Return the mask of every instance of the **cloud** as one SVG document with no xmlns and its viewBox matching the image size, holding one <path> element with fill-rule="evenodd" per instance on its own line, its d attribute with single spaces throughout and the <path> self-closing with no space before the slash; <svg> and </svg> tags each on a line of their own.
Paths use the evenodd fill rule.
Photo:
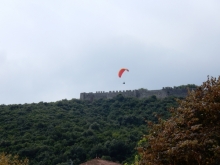
<svg viewBox="0 0 220 165">
<path fill-rule="evenodd" d="M 205 1 L 176 1 L 172 0 L 164 1 L 133 1 L 129 0 L 115 1 L 88 1 L 84 0 L 78 1 L 65 0 L 61 1 L 25 1 L 13 2 L 2 0 L 0 7 L 0 19 L 2 23 L 0 27 L 0 73 L 1 77 L 0 86 L 0 99 L 2 104 L 25 103 L 44 101 L 54 101 L 64 99 L 79 98 L 80 92 L 89 92 L 145 88 L 152 89 L 160 89 L 164 86 L 176 86 L 191 83 L 199 85 L 206 80 L 206 75 L 218 76 L 220 68 L 217 62 L 220 60 L 218 44 L 220 40 L 220 22 L 219 18 L 220 10 L 220 2 L 215 0 Z M 117 77 L 117 71 L 123 67 L 129 68 L 130 72 L 123 75 L 121 79 Z M 125 81 L 125 86 L 121 83 Z"/>
</svg>

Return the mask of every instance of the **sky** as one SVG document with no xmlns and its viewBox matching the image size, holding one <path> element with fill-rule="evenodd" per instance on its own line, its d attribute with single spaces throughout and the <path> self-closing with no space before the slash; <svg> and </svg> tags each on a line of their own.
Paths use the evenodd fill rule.
<svg viewBox="0 0 220 165">
<path fill-rule="evenodd" d="M 65 99 L 79 98 L 82 92 L 129 90 L 144 88 L 153 90 L 182 85 L 191 84 L 201 85 L 209 76 L 218 77 L 220 72 L 220 0 L 186 0 L 182 1 L 170 0 L 67 0 L 18 0 L 0 0 L 0 104 L 17 104 L 45 102 L 53 102 Z M 130 72 L 125 72 L 120 79 L 117 72 L 122 68 L 128 68 Z"/>
</svg>

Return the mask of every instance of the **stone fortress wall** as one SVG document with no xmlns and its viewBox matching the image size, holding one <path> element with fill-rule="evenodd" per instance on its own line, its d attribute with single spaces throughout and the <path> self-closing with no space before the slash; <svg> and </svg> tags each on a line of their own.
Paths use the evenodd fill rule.
<svg viewBox="0 0 220 165">
<path fill-rule="evenodd" d="M 163 87 L 163 89 L 159 90 L 151 90 L 143 89 L 133 90 L 115 91 L 111 91 L 107 92 L 101 91 L 95 93 L 89 92 L 91 93 L 80 93 L 80 100 L 89 100 L 91 101 L 99 99 L 110 99 L 120 94 L 124 96 L 125 97 L 135 97 L 140 99 L 142 98 L 146 98 L 150 97 L 154 95 L 158 98 L 160 99 L 171 96 L 182 97 L 186 97 L 188 93 L 188 89 L 187 88 L 183 88 L 175 87 L 174 88 L 170 87 Z M 193 88 L 189 89 L 192 90 Z"/>
</svg>

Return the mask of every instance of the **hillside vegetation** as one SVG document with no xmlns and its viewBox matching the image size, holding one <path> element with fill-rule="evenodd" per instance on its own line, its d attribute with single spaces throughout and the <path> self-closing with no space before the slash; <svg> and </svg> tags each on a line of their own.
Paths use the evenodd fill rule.
<svg viewBox="0 0 220 165">
<path fill-rule="evenodd" d="M 81 101 L 76 99 L 59 101 L 50 103 L 42 102 L 29 104 L 3 105 L 0 106 L 0 152 L 5 152 L 18 155 L 23 158 L 28 157 L 30 165 L 36 165 L 66 164 L 71 161 L 75 164 L 79 164 L 97 156 L 107 160 L 122 162 L 133 157 L 137 143 L 146 132 L 146 120 L 157 122 L 156 114 L 160 114 L 163 118 L 169 118 L 168 108 L 172 106 L 176 107 L 177 103 L 174 97 L 171 97 L 160 100 L 153 96 L 147 99 L 140 100 L 133 98 L 128 98 L 118 95 L 116 98 L 107 100 L 98 100 L 93 102 Z"/>
</svg>

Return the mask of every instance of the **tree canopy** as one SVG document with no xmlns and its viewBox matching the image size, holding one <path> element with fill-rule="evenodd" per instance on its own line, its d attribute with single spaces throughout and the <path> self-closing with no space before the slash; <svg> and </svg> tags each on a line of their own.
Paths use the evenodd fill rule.
<svg viewBox="0 0 220 165">
<path fill-rule="evenodd" d="M 148 122 L 148 124 L 151 129 L 148 135 L 144 136 L 141 141 L 141 145 L 137 148 L 141 158 L 139 163 L 142 165 L 184 165 L 186 164 L 203 165 L 207 164 L 212 165 L 216 165 L 220 164 L 220 76 L 218 79 L 211 77 L 210 79 L 208 76 L 208 80 L 205 82 L 194 91 L 189 92 L 189 95 L 183 100 L 179 100 L 179 107 L 171 109 L 172 116 L 168 120 L 164 120 L 160 119 L 158 124 L 153 124 L 152 122 Z"/>
</svg>

